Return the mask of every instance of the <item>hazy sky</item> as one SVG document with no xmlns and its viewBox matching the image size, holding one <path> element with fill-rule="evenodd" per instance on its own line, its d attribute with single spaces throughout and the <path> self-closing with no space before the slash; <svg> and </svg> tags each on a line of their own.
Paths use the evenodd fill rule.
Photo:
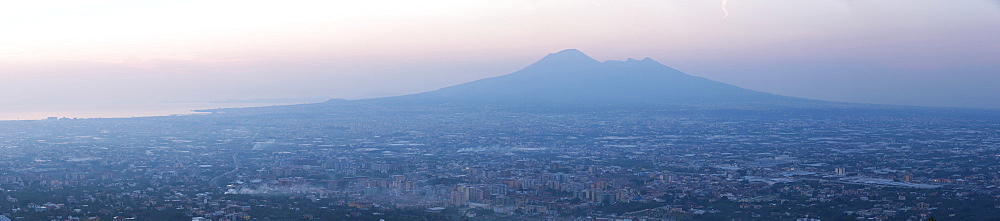
<svg viewBox="0 0 1000 221">
<path fill-rule="evenodd" d="M 600 60 L 649 57 L 688 73 L 752 89 L 792 96 L 839 101 L 872 103 L 1000 108 L 1000 0 L 731 0 L 727 2 L 708 0 L 530 0 L 312 1 L 194 0 L 188 1 L 38 0 L 34 1 L 2 1 L 0 19 L 0 107 L 22 107 L 69 103 L 125 103 L 285 98 L 367 98 L 419 92 L 516 71 L 549 53 L 569 48 L 576 48 Z"/>
</svg>

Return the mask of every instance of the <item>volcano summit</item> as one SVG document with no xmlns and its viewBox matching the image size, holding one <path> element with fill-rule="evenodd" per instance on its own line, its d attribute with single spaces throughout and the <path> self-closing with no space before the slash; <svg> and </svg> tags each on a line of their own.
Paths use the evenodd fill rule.
<svg viewBox="0 0 1000 221">
<path fill-rule="evenodd" d="M 394 97 L 371 99 L 380 103 L 415 104 L 519 105 L 624 106 L 651 106 L 681 104 L 771 103 L 793 103 L 813 100 L 790 97 L 755 91 L 700 77 L 689 75 L 648 58 L 640 60 L 630 59 L 623 61 L 612 60 L 600 62 L 575 49 L 568 49 L 555 53 L 551 53 L 540 60 L 514 73 L 475 81 L 421 93 Z"/>
</svg>

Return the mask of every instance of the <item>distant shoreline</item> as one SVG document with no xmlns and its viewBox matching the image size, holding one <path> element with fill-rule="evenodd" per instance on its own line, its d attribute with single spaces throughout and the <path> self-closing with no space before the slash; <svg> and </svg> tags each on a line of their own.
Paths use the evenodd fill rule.
<svg viewBox="0 0 1000 221">
<path fill-rule="evenodd" d="M 9 108 L 4 110 L 0 110 L 0 121 L 37 120 L 46 120 L 51 118 L 62 119 L 81 119 L 114 118 L 149 117 L 164 116 L 177 116 L 207 114 L 211 114 L 210 109 L 256 107 L 266 106 L 298 104 L 299 103 L 153 103 L 149 104 L 124 104 L 102 105 L 68 105 L 52 107 L 43 107 Z"/>
</svg>

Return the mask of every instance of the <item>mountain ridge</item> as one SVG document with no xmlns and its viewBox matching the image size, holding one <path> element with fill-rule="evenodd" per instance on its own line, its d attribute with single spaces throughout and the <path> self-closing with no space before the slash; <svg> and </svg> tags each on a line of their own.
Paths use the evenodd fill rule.
<svg viewBox="0 0 1000 221">
<path fill-rule="evenodd" d="M 387 104 L 460 104 L 483 105 L 561 105 L 584 106 L 651 106 L 687 103 L 764 103 L 817 102 L 817 100 L 790 97 L 755 91 L 724 83 L 686 74 L 647 57 L 640 60 L 635 59 L 598 61 L 575 49 L 567 49 L 554 53 L 550 53 L 536 62 L 510 74 L 487 78 L 421 93 L 393 97 L 366 99 L 370 101 Z"/>
</svg>

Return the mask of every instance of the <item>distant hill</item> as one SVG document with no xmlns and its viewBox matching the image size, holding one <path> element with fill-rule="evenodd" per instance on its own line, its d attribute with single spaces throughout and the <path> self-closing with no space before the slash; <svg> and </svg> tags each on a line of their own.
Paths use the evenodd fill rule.
<svg viewBox="0 0 1000 221">
<path fill-rule="evenodd" d="M 755 91 L 687 74 L 647 58 L 640 60 L 610 61 L 600 62 L 575 49 L 569 49 L 549 54 L 540 60 L 514 73 L 475 81 L 421 93 L 391 97 L 356 100 L 333 99 L 322 103 L 249 108 L 201 110 L 206 112 L 256 114 L 327 113 L 333 110 L 422 110 L 416 106 L 433 107 L 482 107 L 515 108 L 519 110 L 564 110 L 652 108 L 676 107 L 767 108 L 791 108 L 840 107 L 851 106 L 864 107 L 871 106 L 831 102 L 790 97 Z"/>
<path fill-rule="evenodd" d="M 393 97 L 372 99 L 368 100 L 384 104 L 452 104 L 475 105 L 526 105 L 537 106 L 541 105 L 598 106 L 651 106 L 681 104 L 775 103 L 818 102 L 813 100 L 783 96 L 750 90 L 700 77 L 689 75 L 648 58 L 640 60 L 610 61 L 600 62 L 575 49 L 568 49 L 556 53 L 552 53 L 521 70 L 506 75 L 479 80 L 422 93 Z"/>
</svg>

